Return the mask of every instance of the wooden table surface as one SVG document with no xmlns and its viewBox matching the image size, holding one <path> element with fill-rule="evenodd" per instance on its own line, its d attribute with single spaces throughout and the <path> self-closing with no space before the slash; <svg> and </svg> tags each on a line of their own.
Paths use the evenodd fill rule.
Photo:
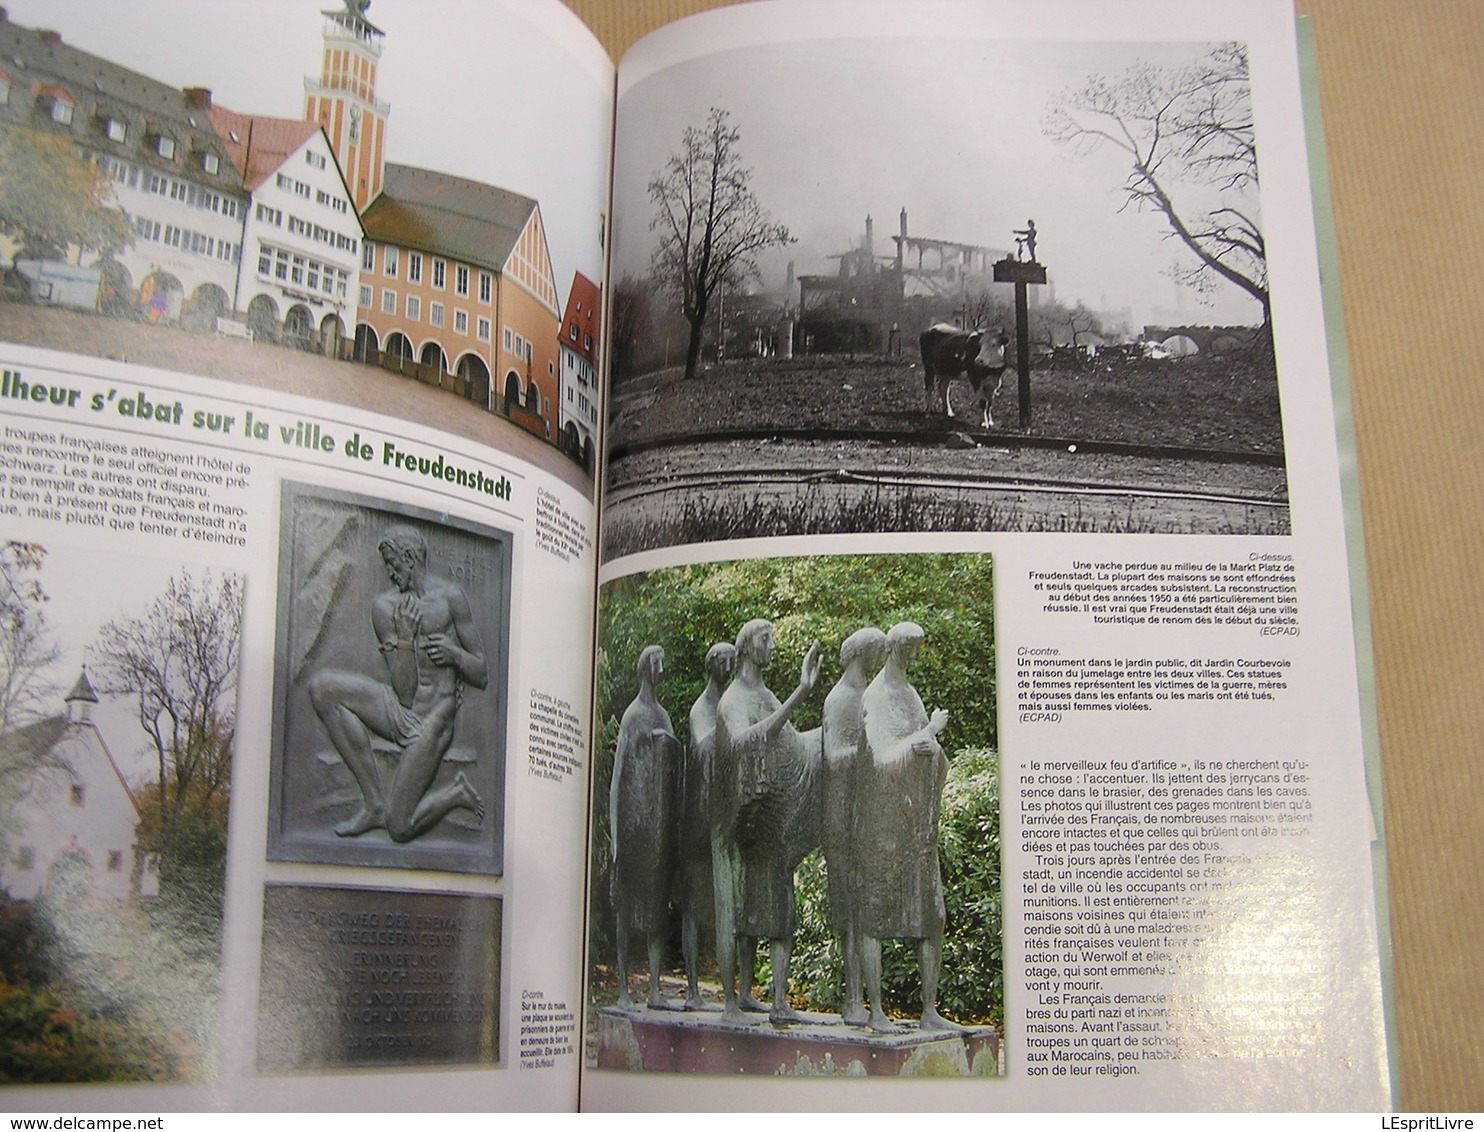
<svg viewBox="0 0 1484 1132">
<path fill-rule="evenodd" d="M 1313 20 L 1335 212 L 1364 516 L 1384 780 L 1402 1108 L 1419 1111 L 1484 1111 L 1484 723 L 1484 471 L 1484 376 L 1477 358 L 1484 320 L 1484 6 L 1474 0 L 1299 0 L 1296 9 Z M 565 0 L 616 56 L 648 30 L 726 0 Z"/>
</svg>

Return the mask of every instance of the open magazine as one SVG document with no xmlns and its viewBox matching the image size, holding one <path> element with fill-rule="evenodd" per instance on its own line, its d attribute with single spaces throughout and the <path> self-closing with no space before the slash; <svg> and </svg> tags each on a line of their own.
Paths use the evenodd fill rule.
<svg viewBox="0 0 1484 1132">
<path fill-rule="evenodd" d="M 1336 424 L 1298 48 L 1286 5 L 756 2 L 667 26 L 613 64 L 560 3 L 290 5 L 247 27 L 224 5 L 164 4 L 147 16 L 51 0 L 12 0 L 0 18 L 0 530 L 0 908 L 0 1080 L 11 1109 L 927 1108 L 931 1109 L 1388 1108 L 1390 1093 L 1379 819 Z"/>
</svg>

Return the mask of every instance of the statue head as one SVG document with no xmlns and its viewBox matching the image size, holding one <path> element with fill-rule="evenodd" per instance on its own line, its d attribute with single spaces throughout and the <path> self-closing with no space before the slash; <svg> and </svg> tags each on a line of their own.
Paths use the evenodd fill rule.
<svg viewBox="0 0 1484 1132">
<path fill-rule="evenodd" d="M 399 588 L 405 589 L 415 572 L 427 564 L 427 543 L 421 532 L 410 526 L 400 524 L 387 528 L 376 546 L 392 580 Z"/>
<path fill-rule="evenodd" d="M 907 666 L 916 656 L 925 638 L 925 631 L 918 625 L 911 622 L 901 622 L 893 625 L 886 635 L 887 646 L 891 657 L 903 667 Z"/>
<path fill-rule="evenodd" d="M 636 664 L 636 675 L 641 685 L 647 681 L 652 684 L 657 683 L 663 674 L 664 652 L 662 646 L 652 645 L 645 648 L 641 653 Z"/>
<path fill-rule="evenodd" d="M 749 658 L 760 666 L 765 666 L 771 659 L 773 648 L 773 624 L 765 619 L 754 619 L 749 621 L 739 630 L 735 647 L 737 656 Z"/>
<path fill-rule="evenodd" d="M 735 667 L 737 651 L 735 646 L 729 643 L 722 642 L 713 645 L 708 651 L 704 663 L 704 668 L 709 678 L 720 682 L 730 677 Z"/>
<path fill-rule="evenodd" d="M 878 667 L 885 656 L 887 645 L 887 635 L 875 627 L 867 627 L 856 631 L 842 643 L 840 651 L 840 661 L 843 668 L 848 668 L 858 660 L 863 660 L 866 668 Z"/>
</svg>

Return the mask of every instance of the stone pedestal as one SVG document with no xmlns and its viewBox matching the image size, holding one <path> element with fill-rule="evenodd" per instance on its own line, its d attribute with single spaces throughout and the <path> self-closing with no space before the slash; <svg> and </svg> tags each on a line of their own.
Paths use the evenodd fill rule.
<svg viewBox="0 0 1484 1132">
<path fill-rule="evenodd" d="M 836 1015 L 806 1014 L 801 1024 L 775 1028 L 763 1015 L 750 1015 L 748 1024 L 726 1024 L 716 1012 L 688 1013 L 607 1007 L 601 1011 L 598 1024 L 598 1068 L 731 1075 L 740 1074 L 818 1076 L 998 1076 L 999 1037 L 993 1028 L 980 1026 L 963 1035 L 919 1030 L 913 1024 L 902 1034 L 878 1034 L 844 1025 Z"/>
</svg>

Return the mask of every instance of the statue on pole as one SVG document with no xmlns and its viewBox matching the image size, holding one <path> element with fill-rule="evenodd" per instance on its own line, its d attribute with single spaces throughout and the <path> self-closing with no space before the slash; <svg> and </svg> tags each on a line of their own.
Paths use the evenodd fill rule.
<svg viewBox="0 0 1484 1132">
<path fill-rule="evenodd" d="M 881 999 L 881 940 L 895 938 L 916 941 L 922 989 L 921 1028 L 959 1033 L 962 1029 L 940 1016 L 935 1005 L 941 969 L 945 911 L 937 842 L 941 797 L 947 774 L 947 759 L 937 738 L 949 720 L 947 710 L 939 709 L 929 714 L 909 679 L 909 670 L 922 648 L 925 632 L 915 623 L 901 622 L 887 632 L 887 662 L 862 695 L 865 752 L 856 792 L 862 841 L 872 848 L 860 855 L 859 923 L 863 972 L 870 1003 L 870 1027 L 879 1032 L 899 1032 L 902 1028 L 885 1016 Z"/>
<path fill-rule="evenodd" d="M 659 988 L 663 947 L 668 929 L 668 899 L 673 859 L 679 747 L 668 714 L 658 700 L 655 688 L 664 675 L 664 650 L 657 645 L 643 649 L 636 666 L 639 689 L 621 719 L 609 797 L 609 816 L 611 840 L 611 895 L 615 914 L 620 1007 L 633 1005 L 628 986 L 628 944 L 632 933 L 646 936 L 649 971 L 648 1005 L 656 1010 L 667 1006 Z"/>
</svg>

